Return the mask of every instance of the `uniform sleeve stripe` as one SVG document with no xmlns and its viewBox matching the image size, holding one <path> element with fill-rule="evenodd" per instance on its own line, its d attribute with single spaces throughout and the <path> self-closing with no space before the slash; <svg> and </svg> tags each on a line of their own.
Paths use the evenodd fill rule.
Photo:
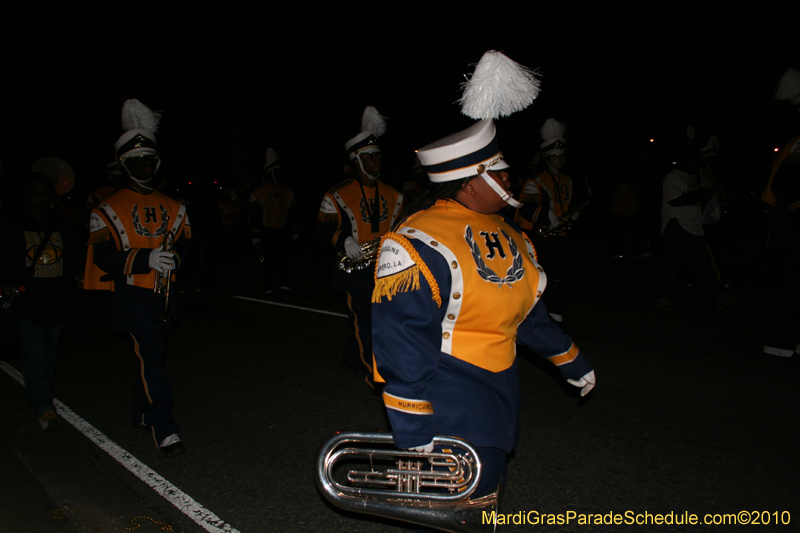
<svg viewBox="0 0 800 533">
<path fill-rule="evenodd" d="M 549 357 L 548 356 L 548 360 L 555 365 L 559 366 L 570 363 L 576 358 L 579 353 L 579 348 L 573 342 L 570 349 L 566 352 Z"/>
<path fill-rule="evenodd" d="M 410 414 L 421 415 L 433 415 L 434 413 L 432 405 L 430 402 L 423 400 L 415 400 L 398 397 L 385 392 L 384 392 L 382 397 L 387 408 Z"/>
<path fill-rule="evenodd" d="M 133 266 L 134 259 L 139 251 L 138 249 L 133 249 L 128 255 L 124 268 L 123 274 L 127 276 L 131 275 L 131 271 Z"/>
</svg>

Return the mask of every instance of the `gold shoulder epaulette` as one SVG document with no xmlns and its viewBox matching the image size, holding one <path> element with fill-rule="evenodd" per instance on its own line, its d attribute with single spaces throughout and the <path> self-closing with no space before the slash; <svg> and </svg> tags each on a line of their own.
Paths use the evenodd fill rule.
<svg viewBox="0 0 800 533">
<path fill-rule="evenodd" d="M 442 302 L 438 284 L 429 269 L 413 246 L 405 236 L 392 232 L 387 232 L 381 239 L 381 251 L 386 240 L 391 239 L 399 245 L 407 252 L 414 264 L 394 274 L 378 277 L 378 268 L 375 272 L 375 287 L 372 297 L 372 303 L 380 303 L 384 295 L 390 301 L 395 294 L 402 292 L 407 292 L 420 289 L 419 275 L 421 271 L 432 291 L 432 298 L 441 308 Z"/>
</svg>

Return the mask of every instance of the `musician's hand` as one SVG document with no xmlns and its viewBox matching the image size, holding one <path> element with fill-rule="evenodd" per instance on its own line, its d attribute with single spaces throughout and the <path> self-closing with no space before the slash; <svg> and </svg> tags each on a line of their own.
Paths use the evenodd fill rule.
<svg viewBox="0 0 800 533">
<path fill-rule="evenodd" d="M 171 251 L 163 251 L 163 245 L 157 249 L 151 250 L 149 257 L 149 264 L 150 268 L 163 274 L 173 270 L 176 268 L 176 263 L 174 253 Z"/>
<path fill-rule="evenodd" d="M 419 446 L 411 448 L 408 448 L 405 450 L 410 451 L 414 451 L 422 453 L 429 453 L 433 451 L 434 447 L 433 441 L 431 441 L 431 442 L 423 446 Z"/>
<path fill-rule="evenodd" d="M 583 397 L 587 395 L 594 387 L 596 383 L 595 372 L 593 370 L 581 377 L 579 380 L 567 379 L 569 383 L 577 387 L 581 388 L 580 396 Z"/>
<path fill-rule="evenodd" d="M 358 259 L 363 257 L 364 255 L 357 241 L 352 237 L 347 237 L 344 243 L 344 248 L 348 258 L 353 259 Z"/>
</svg>

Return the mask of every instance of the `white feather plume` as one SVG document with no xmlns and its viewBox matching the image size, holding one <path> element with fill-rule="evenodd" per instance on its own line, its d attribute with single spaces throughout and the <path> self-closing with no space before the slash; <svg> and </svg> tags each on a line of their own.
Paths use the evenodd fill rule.
<svg viewBox="0 0 800 533">
<path fill-rule="evenodd" d="M 566 131 L 566 126 L 553 118 L 549 118 L 544 123 L 540 131 L 543 140 L 545 141 L 558 138 L 564 138 Z"/>
<path fill-rule="evenodd" d="M 386 123 L 387 117 L 382 116 L 374 106 L 367 106 L 362 114 L 361 131 L 369 131 L 379 137 L 383 135 L 386 131 Z"/>
<path fill-rule="evenodd" d="M 466 82 L 462 83 L 463 94 L 459 101 L 462 107 L 462 113 L 476 120 L 500 118 L 524 109 L 537 98 L 540 90 L 540 83 L 535 72 L 515 62 L 502 53 L 495 51 L 487 51 L 476 66 L 473 74 Z"/>
<path fill-rule="evenodd" d="M 720 144 L 719 139 L 717 135 L 711 135 L 706 144 L 701 149 L 702 152 L 714 151 L 718 151 L 720 148 Z"/>
<path fill-rule="evenodd" d="M 129 99 L 124 102 L 122 113 L 122 126 L 125 132 L 135 129 L 141 129 L 155 134 L 160 124 L 161 113 L 153 111 L 148 107 L 137 99 Z"/>
<path fill-rule="evenodd" d="M 775 98 L 782 101 L 791 99 L 799 95 L 800 95 L 800 72 L 793 68 L 788 68 L 784 74 L 778 84 L 778 87 L 776 91 Z"/>
</svg>

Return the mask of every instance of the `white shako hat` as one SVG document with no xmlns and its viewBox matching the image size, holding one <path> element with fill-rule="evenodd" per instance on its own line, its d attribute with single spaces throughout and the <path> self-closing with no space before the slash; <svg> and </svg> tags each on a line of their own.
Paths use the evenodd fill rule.
<svg viewBox="0 0 800 533">
<path fill-rule="evenodd" d="M 778 87 L 776 91 L 775 98 L 783 101 L 788 100 L 790 103 L 796 110 L 800 111 L 800 72 L 794 68 L 790 68 L 786 70 L 778 84 Z"/>
<path fill-rule="evenodd" d="M 494 171 L 509 168 L 498 148 L 495 125 L 493 119 L 485 119 L 479 121 L 467 129 L 443 138 L 417 150 L 417 155 L 431 182 L 437 183 L 455 180 L 480 174 L 488 170 Z M 484 170 L 479 170 L 482 165 Z"/>
<path fill-rule="evenodd" d="M 500 52 L 488 51 L 483 55 L 471 77 L 462 85 L 464 92 L 461 99 L 462 113 L 479 121 L 473 126 L 439 140 L 417 150 L 417 154 L 431 181 L 435 183 L 445 182 L 480 175 L 505 200 L 512 205 L 520 205 L 511 198 L 485 173 L 489 170 L 500 170 L 509 168 L 498 148 L 494 120 L 526 108 L 538 96 L 540 84 L 533 71 L 516 63 Z"/>
<path fill-rule="evenodd" d="M 566 153 L 566 141 L 565 137 L 566 131 L 566 126 L 553 118 L 549 118 L 544 123 L 540 131 L 541 136 L 543 140 L 540 146 L 541 152 L 545 155 L 560 155 Z"/>
<path fill-rule="evenodd" d="M 137 99 L 128 99 L 123 105 L 121 119 L 124 132 L 116 142 L 114 146 L 117 158 L 121 161 L 130 157 L 149 155 L 158 155 L 155 132 L 157 131 L 162 113 L 153 111 Z"/>
<path fill-rule="evenodd" d="M 385 133 L 386 129 L 386 118 L 381 115 L 374 106 L 367 106 L 362 113 L 361 132 L 357 135 L 349 140 L 344 146 L 350 160 L 354 160 L 360 153 L 365 153 L 380 152 L 379 137 Z"/>
<path fill-rule="evenodd" d="M 281 167 L 280 162 L 280 158 L 277 152 L 273 147 L 269 147 L 266 152 L 265 160 L 265 164 L 263 168 L 264 171 L 269 171 Z"/>
</svg>

